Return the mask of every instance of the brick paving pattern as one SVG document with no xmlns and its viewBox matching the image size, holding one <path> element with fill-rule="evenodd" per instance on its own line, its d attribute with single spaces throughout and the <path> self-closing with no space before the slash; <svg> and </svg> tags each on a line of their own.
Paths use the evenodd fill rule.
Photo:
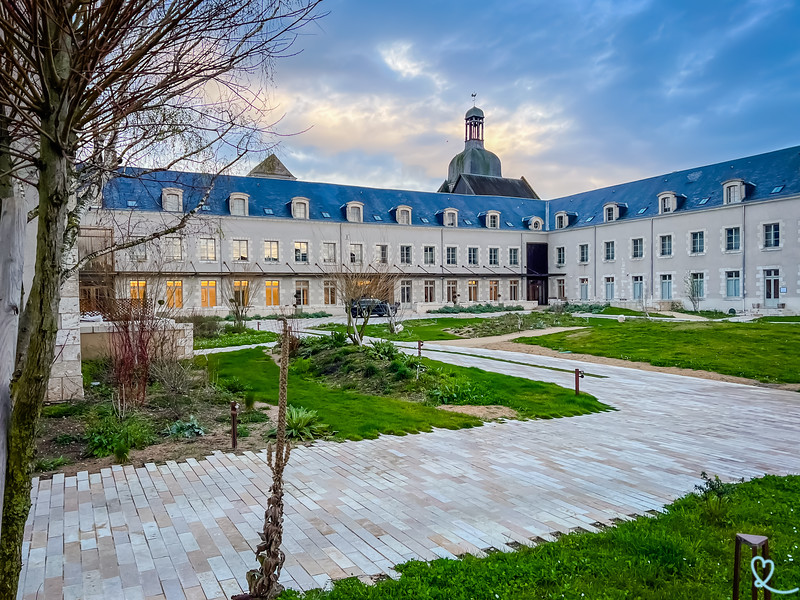
<svg viewBox="0 0 800 600">
<path fill-rule="evenodd" d="M 434 359 L 572 386 L 573 374 L 534 367 L 580 368 L 609 377 L 582 379 L 582 387 L 618 411 L 546 421 L 491 423 L 479 428 L 343 443 L 322 443 L 294 449 L 288 469 L 284 547 L 287 557 L 282 579 L 286 586 L 301 590 L 328 585 L 332 578 L 395 573 L 391 567 L 406 560 L 451 557 L 492 547 L 502 550 L 576 528 L 594 531 L 597 524 L 659 508 L 693 488 L 702 469 L 726 478 L 800 471 L 800 455 L 796 452 L 800 419 L 798 393 L 521 354 L 426 344 L 425 352 Z M 216 454 L 206 459 L 135 468 L 128 466 L 34 481 L 33 508 L 26 532 L 20 599 L 59 598 L 190 599 L 223 598 L 243 591 L 246 571 L 256 565 L 252 552 L 261 524 L 270 478 L 264 455 L 248 452 L 242 455 Z M 526 363 L 522 365 L 482 358 L 486 356 Z"/>
</svg>

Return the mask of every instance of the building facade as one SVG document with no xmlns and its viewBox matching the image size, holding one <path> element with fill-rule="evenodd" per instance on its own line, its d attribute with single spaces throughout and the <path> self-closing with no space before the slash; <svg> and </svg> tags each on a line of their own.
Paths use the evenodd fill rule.
<svg viewBox="0 0 800 600">
<path fill-rule="evenodd" d="M 423 312 L 446 304 L 505 303 L 529 307 L 556 302 L 608 302 L 620 306 L 666 308 L 674 302 L 730 312 L 800 313 L 800 148 L 792 148 L 544 201 L 524 179 L 502 178 L 500 160 L 483 147 L 483 112 L 473 107 L 465 118 L 465 150 L 450 162 L 447 178 L 437 192 L 415 192 L 297 181 L 274 156 L 245 177 L 217 176 L 178 172 L 147 173 L 128 168 L 106 188 L 101 206 L 86 217 L 81 238 L 82 252 L 149 233 L 175 222 L 190 209 L 203 206 L 184 231 L 111 256 L 81 272 L 80 299 L 85 309 L 104 296 L 153 298 L 178 311 L 221 315 L 228 313 L 226 298 L 246 293 L 254 314 L 269 314 L 298 306 L 307 311 L 341 312 L 344 308 L 333 283 L 334 273 L 345 271 L 365 274 L 389 270 L 399 274 L 393 298 L 409 311 Z"/>
</svg>

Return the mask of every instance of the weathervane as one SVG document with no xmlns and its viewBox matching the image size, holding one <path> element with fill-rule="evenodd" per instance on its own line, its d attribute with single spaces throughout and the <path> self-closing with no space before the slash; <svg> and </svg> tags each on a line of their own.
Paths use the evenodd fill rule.
<svg viewBox="0 0 800 600">
<path fill-rule="evenodd" d="M 474 91 L 471 95 L 471 96 L 473 100 L 473 106 L 477 105 L 476 104 L 476 99 L 477 93 L 475 92 Z"/>
</svg>

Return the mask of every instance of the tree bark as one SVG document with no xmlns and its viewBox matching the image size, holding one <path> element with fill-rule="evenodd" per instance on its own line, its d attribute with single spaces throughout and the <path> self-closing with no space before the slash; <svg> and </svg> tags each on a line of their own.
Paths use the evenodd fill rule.
<svg viewBox="0 0 800 600">
<path fill-rule="evenodd" d="M 23 198 L 14 193 L 14 187 L 11 175 L 12 160 L 7 150 L 10 146 L 10 140 L 5 119 L 0 115 L 0 239 L 2 243 L 0 247 L 0 514 L 2 514 L 3 500 L 5 485 L 8 447 L 7 438 L 11 409 L 10 382 L 14 369 L 17 340 L 17 333 L 21 301 L 24 254 L 25 228 L 28 221 Z M 2 532 L 2 525 L 0 521 L 0 535 Z"/>
<path fill-rule="evenodd" d="M 22 545 L 25 525 L 31 505 L 30 498 L 31 485 L 30 468 L 34 455 L 36 426 L 47 391 L 56 342 L 63 264 L 63 244 L 70 191 L 72 161 L 59 142 L 58 114 L 55 109 L 52 116 L 42 124 L 43 134 L 40 139 L 40 167 L 38 189 L 39 216 L 34 278 L 24 311 L 20 318 L 17 348 L 16 369 L 10 388 L 12 406 L 8 434 L 8 458 L 0 543 L 0 600 L 15 600 L 22 561 Z"/>
</svg>

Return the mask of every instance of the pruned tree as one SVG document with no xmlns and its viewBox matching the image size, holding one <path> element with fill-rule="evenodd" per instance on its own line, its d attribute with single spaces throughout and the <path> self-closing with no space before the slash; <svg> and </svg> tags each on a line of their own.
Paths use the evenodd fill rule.
<svg viewBox="0 0 800 600">
<path fill-rule="evenodd" d="M 684 287 L 685 293 L 692 307 L 692 312 L 698 312 L 702 298 L 702 280 L 695 276 L 698 274 L 688 272 L 684 278 Z"/>
<path fill-rule="evenodd" d="M 11 411 L 7 431 L 0 431 L 0 444 L 8 447 L 0 546 L 0 598 L 15 598 L 20 569 L 23 532 L 30 506 L 30 465 L 33 455 L 36 429 L 55 352 L 61 284 L 83 265 L 67 262 L 85 212 L 111 177 L 119 176 L 118 165 L 126 160 L 167 169 L 177 164 L 210 165 L 215 173 L 236 162 L 251 148 L 264 146 L 256 103 L 269 76 L 274 59 L 288 51 L 298 28 L 311 19 L 319 0 L 57 0 L 0 0 L 0 202 L 0 217 L 19 232 L 19 201 L 10 182 L 16 178 L 36 186 L 38 197 L 28 216 L 37 234 L 34 276 L 24 307 L 20 310 L 13 368 L 2 367 L 0 374 L 13 373 L 9 389 Z M 176 216 L 166 229 L 177 232 L 200 209 L 203 199 L 194 208 Z M 143 239 L 157 239 L 164 232 L 156 230 Z M 143 240 L 130 240 L 117 247 L 130 247 Z M 2 304 L 19 301 L 8 295 Z"/>
<path fill-rule="evenodd" d="M 224 302 L 234 323 L 234 331 L 243 333 L 247 328 L 246 323 L 248 315 L 254 306 L 257 298 L 260 294 L 261 285 L 263 277 L 258 276 L 250 268 L 229 273 L 221 282 L 221 290 Z"/>
</svg>

